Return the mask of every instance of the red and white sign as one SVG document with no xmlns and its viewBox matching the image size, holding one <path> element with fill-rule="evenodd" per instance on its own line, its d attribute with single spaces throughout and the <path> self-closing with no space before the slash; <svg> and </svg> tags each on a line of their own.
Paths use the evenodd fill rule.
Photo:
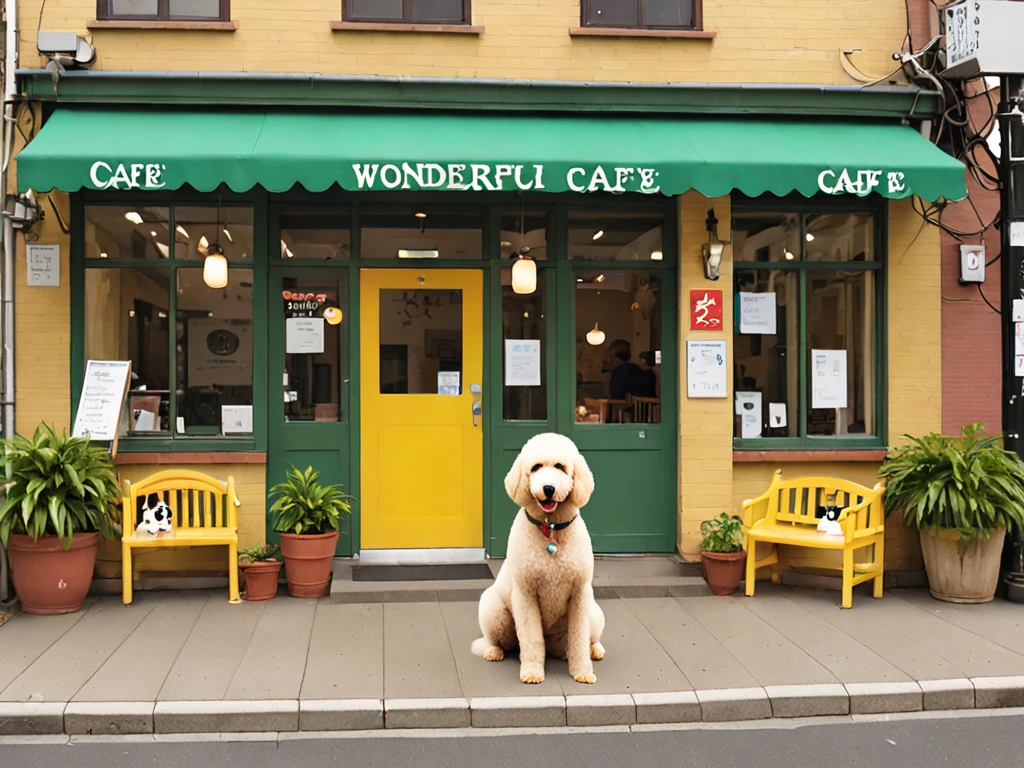
<svg viewBox="0 0 1024 768">
<path fill-rule="evenodd" d="M 691 321 L 690 330 L 722 330 L 722 290 L 691 289 L 690 296 Z"/>
</svg>

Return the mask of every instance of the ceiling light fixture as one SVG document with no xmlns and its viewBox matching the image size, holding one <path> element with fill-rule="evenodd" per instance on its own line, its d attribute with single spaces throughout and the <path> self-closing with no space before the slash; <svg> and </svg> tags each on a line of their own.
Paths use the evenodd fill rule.
<svg viewBox="0 0 1024 768">
<path fill-rule="evenodd" d="M 210 243 L 204 247 L 205 236 L 202 236 L 197 250 L 204 256 L 203 279 L 208 287 L 218 289 L 225 288 L 228 283 L 228 263 L 222 247 L 216 242 Z M 221 200 L 218 196 L 217 213 L 217 230 L 219 228 Z"/>
<path fill-rule="evenodd" d="M 787 260 L 793 260 L 796 256 L 787 248 L 784 253 L 786 261 Z"/>
<path fill-rule="evenodd" d="M 596 322 L 594 328 L 586 334 L 586 339 L 589 344 L 593 346 L 598 346 L 604 343 L 606 336 L 604 332 L 600 330 Z"/>
<path fill-rule="evenodd" d="M 143 220 L 142 216 L 138 212 L 132 211 L 124 213 L 124 217 L 131 222 L 136 225 L 142 224 Z"/>
<path fill-rule="evenodd" d="M 421 211 L 417 211 L 414 215 L 416 218 L 423 219 L 427 218 L 427 214 L 425 212 Z"/>
<path fill-rule="evenodd" d="M 187 240 L 189 239 L 189 234 L 180 224 L 175 227 L 175 231 Z"/>
<path fill-rule="evenodd" d="M 229 243 L 234 243 L 233 238 L 231 234 L 227 228 L 224 228 L 222 231 L 226 238 L 228 239 Z"/>
<path fill-rule="evenodd" d="M 537 288 L 537 267 L 536 262 L 530 255 L 530 248 L 526 245 L 525 226 L 525 201 L 522 199 L 521 224 L 521 246 L 511 269 L 511 284 L 514 293 L 520 295 L 533 294 Z"/>
<path fill-rule="evenodd" d="M 807 232 L 805 237 L 807 242 L 812 242 L 815 238 L 815 237 L 812 233 L 808 232 Z"/>
<path fill-rule="evenodd" d="M 661 249 L 652 251 L 651 256 L 650 255 L 651 260 L 659 261 L 663 260 L 663 253 Z"/>
<path fill-rule="evenodd" d="M 597 228 L 592 236 L 592 241 L 596 241 L 603 237 L 605 233 L 603 229 Z"/>
</svg>

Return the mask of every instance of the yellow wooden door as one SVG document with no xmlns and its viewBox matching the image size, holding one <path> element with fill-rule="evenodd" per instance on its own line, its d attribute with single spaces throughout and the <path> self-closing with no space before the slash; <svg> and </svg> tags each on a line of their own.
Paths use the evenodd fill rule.
<svg viewBox="0 0 1024 768">
<path fill-rule="evenodd" d="M 480 270 L 450 269 L 362 269 L 360 274 L 361 450 L 361 549 L 458 548 L 482 547 L 483 416 L 474 415 L 474 404 L 480 401 L 483 382 L 483 276 Z"/>
</svg>

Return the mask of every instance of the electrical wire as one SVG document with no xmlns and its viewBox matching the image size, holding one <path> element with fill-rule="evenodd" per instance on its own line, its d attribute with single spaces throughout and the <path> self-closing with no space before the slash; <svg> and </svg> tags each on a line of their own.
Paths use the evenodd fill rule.
<svg viewBox="0 0 1024 768">
<path fill-rule="evenodd" d="M 993 312 L 997 314 L 1001 315 L 1001 311 L 994 306 L 992 304 L 987 298 L 984 293 L 982 287 L 981 283 L 976 283 L 979 293 L 981 297 Z"/>
</svg>

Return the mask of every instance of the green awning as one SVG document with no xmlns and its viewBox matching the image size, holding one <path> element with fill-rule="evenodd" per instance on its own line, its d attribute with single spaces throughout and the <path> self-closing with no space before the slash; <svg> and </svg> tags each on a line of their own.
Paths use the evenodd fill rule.
<svg viewBox="0 0 1024 768">
<path fill-rule="evenodd" d="M 424 113 L 326 113 L 78 110 L 59 109 L 17 158 L 19 189 L 76 191 L 82 189 L 174 190 L 187 185 L 205 193 L 225 184 L 237 193 L 259 186 L 271 192 L 284 192 L 297 184 L 314 193 L 336 185 L 351 191 L 426 190 L 629 192 L 674 195 L 693 189 L 711 198 L 737 190 L 751 197 L 763 194 L 878 194 L 890 198 L 959 199 L 966 196 L 964 166 L 905 125 L 828 122 L 798 122 L 733 119 L 674 119 L 591 116 L 542 116 Z"/>
</svg>

